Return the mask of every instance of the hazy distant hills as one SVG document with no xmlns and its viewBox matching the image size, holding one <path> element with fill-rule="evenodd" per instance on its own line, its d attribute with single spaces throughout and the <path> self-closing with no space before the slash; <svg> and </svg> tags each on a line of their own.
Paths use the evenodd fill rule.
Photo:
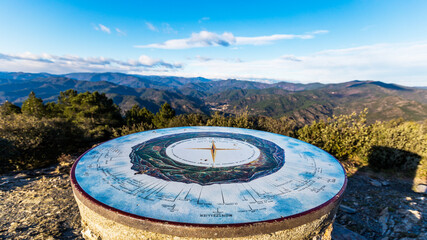
<svg viewBox="0 0 427 240">
<path fill-rule="evenodd" d="M 130 109 L 135 104 L 139 104 L 146 107 L 151 111 L 156 112 L 164 102 L 168 102 L 180 113 L 186 113 L 191 112 L 202 113 L 208 111 L 200 99 L 195 99 L 177 92 L 165 90 L 168 87 L 167 80 L 157 88 L 134 88 L 102 80 L 98 81 L 83 81 L 70 78 L 59 75 L 41 74 L 37 74 L 9 73 L 0 73 L 0 103 L 8 100 L 19 105 L 26 99 L 30 91 L 34 91 L 36 95 L 46 101 L 56 101 L 60 91 L 64 91 L 68 89 L 74 89 L 79 92 L 92 91 L 104 92 L 109 97 L 124 110 Z M 150 86 L 158 86 L 157 82 L 150 84 Z M 86 73 L 81 75 L 87 78 Z M 131 77 L 124 76 L 125 80 Z M 117 76 L 114 72 L 111 76 Z"/>
<path fill-rule="evenodd" d="M 119 73 L 73 73 L 63 75 L 0 72 L 0 102 L 7 100 L 21 105 L 31 90 L 46 101 L 55 101 L 60 91 L 64 91 L 71 88 L 80 92 L 91 91 L 105 92 L 117 104 L 125 111 L 136 103 L 156 112 L 161 104 L 168 102 L 180 113 L 209 113 L 213 111 L 219 111 L 227 113 L 237 113 L 247 109 L 251 115 L 262 115 L 274 117 L 286 116 L 305 123 L 329 117 L 335 114 L 346 114 L 356 111 L 361 111 L 365 108 L 369 109 L 368 120 L 372 122 L 376 120 L 387 120 L 400 117 L 405 119 L 418 121 L 427 119 L 427 89 L 407 87 L 375 81 L 354 81 L 337 84 L 326 84 L 316 83 L 306 84 L 283 82 L 271 84 L 250 81 L 232 80 L 234 79 L 215 81 L 203 78 L 193 78 L 131 75 Z"/>
<path fill-rule="evenodd" d="M 179 87 L 189 83 L 207 82 L 212 81 L 204 78 L 192 78 L 174 77 L 170 76 L 166 77 L 158 76 L 147 76 L 131 75 L 120 73 L 72 73 L 63 75 L 65 77 L 71 78 L 79 80 L 95 82 L 100 81 L 105 81 L 134 88 L 148 88 L 167 89 L 171 89 Z"/>
</svg>

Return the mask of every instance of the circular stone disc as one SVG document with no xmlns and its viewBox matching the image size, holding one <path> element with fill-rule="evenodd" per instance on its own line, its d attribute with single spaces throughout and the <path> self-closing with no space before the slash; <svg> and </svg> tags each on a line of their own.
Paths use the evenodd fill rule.
<svg viewBox="0 0 427 240">
<path fill-rule="evenodd" d="M 274 221 L 308 214 L 325 206 L 342 194 L 346 183 L 345 171 L 337 160 L 324 151 L 312 145 L 286 136 L 248 129 L 217 127 L 182 127 L 141 132 L 117 138 L 99 145 L 83 154 L 73 166 L 71 176 L 73 184 L 87 201 L 114 212 L 132 218 L 190 226 L 229 226 Z"/>
</svg>

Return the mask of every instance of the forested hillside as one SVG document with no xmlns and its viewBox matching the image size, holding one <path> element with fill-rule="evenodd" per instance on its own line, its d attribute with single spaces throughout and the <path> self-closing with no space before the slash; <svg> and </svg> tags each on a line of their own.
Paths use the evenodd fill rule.
<svg viewBox="0 0 427 240">
<path fill-rule="evenodd" d="M 236 80 L 211 80 L 203 78 L 190 78 L 130 75 L 119 73 L 75 73 L 62 75 L 19 73 L 4 73 L 0 74 L 0 102 L 9 101 L 20 106 L 32 90 L 46 102 L 56 101 L 60 91 L 74 89 L 80 92 L 93 91 L 103 92 L 121 108 L 122 114 L 136 104 L 144 107 L 153 112 L 157 112 L 163 103 L 168 102 L 179 113 L 198 113 L 210 115 L 217 111 L 227 114 L 235 114 L 247 110 L 250 115 L 270 117 L 277 119 L 284 117 L 292 119 L 301 125 L 320 120 L 325 120 L 333 115 L 350 114 L 354 111 L 358 112 L 368 108 L 367 121 L 373 123 L 378 120 L 386 121 L 398 118 L 411 121 L 422 121 L 427 118 L 427 89 L 413 88 L 374 81 L 354 81 L 337 84 L 324 84 L 316 83 L 306 84 L 283 82 L 270 84 L 250 81 Z"/>
</svg>

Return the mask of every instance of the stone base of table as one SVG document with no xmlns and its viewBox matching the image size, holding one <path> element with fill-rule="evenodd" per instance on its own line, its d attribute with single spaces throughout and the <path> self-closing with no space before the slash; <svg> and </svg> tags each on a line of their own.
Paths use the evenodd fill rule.
<svg viewBox="0 0 427 240">
<path fill-rule="evenodd" d="M 74 191 L 76 200 L 78 204 L 82 220 L 83 228 L 82 234 L 85 239 L 147 239 L 186 239 L 190 240 L 216 238 L 241 240 L 246 239 L 252 239 L 256 240 L 267 239 L 331 239 L 332 226 L 339 203 L 338 199 L 326 206 L 304 215 L 273 222 L 267 222 L 245 225 L 226 227 L 217 227 L 189 226 L 172 224 L 165 222 L 155 222 L 147 220 L 136 219 L 122 214 L 103 209 L 100 205 L 93 204 L 85 199 L 80 200 L 81 196 L 78 192 Z"/>
</svg>

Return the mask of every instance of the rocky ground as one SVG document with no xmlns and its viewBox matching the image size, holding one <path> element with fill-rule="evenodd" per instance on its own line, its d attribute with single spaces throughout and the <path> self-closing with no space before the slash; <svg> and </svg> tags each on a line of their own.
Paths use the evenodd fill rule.
<svg viewBox="0 0 427 240">
<path fill-rule="evenodd" d="M 80 232 L 81 231 L 80 218 L 77 205 L 73 198 L 68 172 L 55 167 L 33 171 L 24 171 L 13 174 L 0 176 L 0 239 L 82 239 Z"/>
<path fill-rule="evenodd" d="M 0 239 L 82 239 L 79 212 L 73 197 L 68 175 L 69 165 L 64 165 L 33 171 L 26 171 L 5 175 L 0 175 Z M 349 178 L 348 185 L 342 204 L 338 212 L 333 234 L 335 240 L 352 239 L 427 239 L 427 223 L 426 218 L 427 210 L 425 196 L 421 193 L 416 193 L 411 190 L 411 182 L 403 180 L 380 178 L 371 174 L 360 172 Z"/>
<path fill-rule="evenodd" d="M 376 174 L 364 172 L 358 172 L 350 178 L 336 219 L 336 223 L 363 236 L 368 239 L 427 239 L 427 205 L 425 193 L 417 193 L 412 190 L 412 181 L 399 179 L 395 179 L 388 177 L 380 177 Z"/>
</svg>

